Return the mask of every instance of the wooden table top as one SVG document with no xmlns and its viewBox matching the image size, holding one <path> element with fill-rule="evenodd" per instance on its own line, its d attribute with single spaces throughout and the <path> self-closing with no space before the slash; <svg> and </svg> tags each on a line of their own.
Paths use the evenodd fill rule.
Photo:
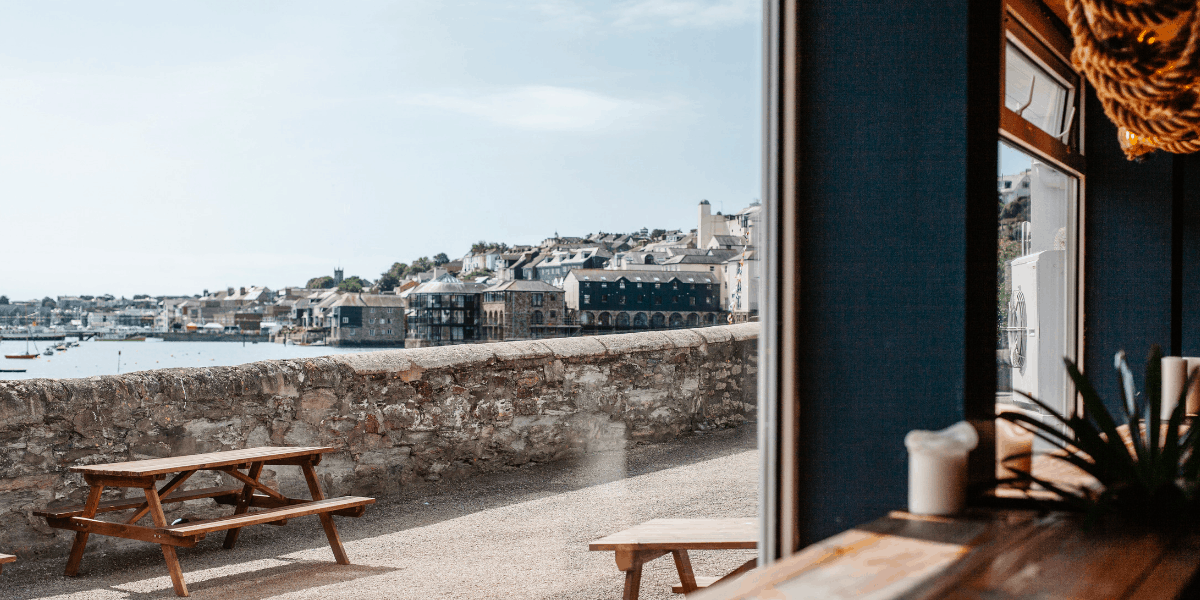
<svg viewBox="0 0 1200 600">
<path fill-rule="evenodd" d="M 259 461 L 277 460 L 333 452 L 337 449 L 330 447 L 260 447 L 221 452 L 125 462 L 71 467 L 69 471 L 95 475 L 141 477 L 174 473 L 182 471 L 218 468 Z"/>
<path fill-rule="evenodd" d="M 899 512 L 829 538 L 783 560 L 734 580 L 697 593 L 696 600 L 900 599 L 977 599 L 982 598 L 1141 599 L 1176 598 L 1200 568 L 1200 536 L 1185 536 L 1108 522 L 1086 530 L 1079 515 L 1056 513 L 1040 515 L 1031 511 L 982 511 L 963 518 L 920 517 Z"/>
<path fill-rule="evenodd" d="M 726 518 L 722 519 L 655 519 L 589 543 L 589 550 L 594 550 L 715 549 L 753 549 L 757 547 L 759 532 L 758 518 Z"/>
</svg>

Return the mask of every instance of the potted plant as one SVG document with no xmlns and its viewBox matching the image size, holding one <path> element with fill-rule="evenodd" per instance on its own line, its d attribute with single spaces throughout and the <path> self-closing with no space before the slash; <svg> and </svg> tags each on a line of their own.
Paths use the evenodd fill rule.
<svg viewBox="0 0 1200 600">
<path fill-rule="evenodd" d="M 1017 392 L 1054 417 L 1063 427 L 1040 421 L 1025 414 L 1014 412 L 1000 413 L 999 418 L 1020 425 L 1057 448 L 1050 456 L 1069 463 L 1094 477 L 1101 486 L 1076 488 L 1037 478 L 1030 473 L 1010 468 L 1019 475 L 1014 480 L 1033 482 L 1059 495 L 1066 506 L 1087 512 L 1090 523 L 1106 515 L 1117 515 L 1128 520 L 1175 527 L 1194 525 L 1200 504 L 1197 482 L 1200 477 L 1200 456 L 1194 450 L 1197 443 L 1197 428 L 1189 427 L 1185 420 L 1186 394 L 1193 380 L 1190 376 L 1166 424 L 1161 420 L 1161 348 L 1153 346 L 1146 366 L 1144 395 L 1135 393 L 1133 375 L 1126 362 L 1124 351 L 1117 353 L 1113 362 L 1119 377 L 1124 421 L 1128 426 L 1127 436 L 1122 435 L 1117 422 L 1088 380 L 1070 360 L 1064 359 L 1066 369 L 1083 401 L 1083 414 L 1061 415 L 1029 394 Z"/>
</svg>

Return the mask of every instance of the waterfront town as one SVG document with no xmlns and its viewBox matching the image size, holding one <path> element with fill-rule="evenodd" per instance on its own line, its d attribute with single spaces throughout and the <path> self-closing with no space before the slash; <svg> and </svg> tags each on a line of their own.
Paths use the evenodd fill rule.
<svg viewBox="0 0 1200 600">
<path fill-rule="evenodd" d="M 498 242 L 479 242 L 457 259 L 442 253 L 394 265 L 375 280 L 346 274 L 340 266 L 299 286 L 276 289 L 255 285 L 203 290 L 191 296 L 76 296 L 23 300 L 0 297 L 0 335 L 5 339 L 61 339 L 72 337 L 123 340 L 161 338 L 168 341 L 239 340 L 270 341 L 283 344 L 415 348 L 444 345 L 562 337 L 654 329 L 677 329 L 757 320 L 759 285 L 760 206 L 755 203 L 733 214 L 713 213 L 710 202 L 700 201 L 695 230 L 642 229 L 631 233 L 595 233 L 580 237 L 554 235 L 535 245 L 513 246 Z"/>
</svg>

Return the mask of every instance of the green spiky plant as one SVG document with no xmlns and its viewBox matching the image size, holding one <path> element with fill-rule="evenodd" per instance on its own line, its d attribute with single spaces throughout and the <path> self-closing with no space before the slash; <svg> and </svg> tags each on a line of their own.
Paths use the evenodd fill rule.
<svg viewBox="0 0 1200 600">
<path fill-rule="evenodd" d="M 1151 351 L 1145 374 L 1145 394 L 1135 394 L 1132 374 L 1126 362 L 1124 352 L 1117 353 L 1114 364 L 1119 376 L 1124 420 L 1129 426 L 1132 449 L 1119 433 L 1117 420 L 1112 416 L 1090 382 L 1069 359 L 1064 359 L 1066 369 L 1083 401 L 1083 415 L 1061 415 L 1029 394 L 1017 392 L 1063 423 L 1065 431 L 1024 414 L 1013 412 L 1001 413 L 999 417 L 1031 431 L 1060 450 L 1052 455 L 1073 465 L 1094 477 L 1103 489 L 1075 488 L 1040 479 L 1017 469 L 1009 469 L 1019 475 L 1012 480 L 1036 483 L 1060 496 L 1066 505 L 1087 512 L 1090 523 L 1110 513 L 1132 520 L 1167 526 L 1190 527 L 1199 523 L 1200 500 L 1197 493 L 1197 481 L 1200 476 L 1200 456 L 1194 450 L 1197 443 L 1197 428 L 1189 427 L 1184 433 L 1186 396 L 1194 378 L 1189 377 L 1167 422 L 1164 435 L 1161 415 L 1161 350 L 1156 344 Z"/>
</svg>

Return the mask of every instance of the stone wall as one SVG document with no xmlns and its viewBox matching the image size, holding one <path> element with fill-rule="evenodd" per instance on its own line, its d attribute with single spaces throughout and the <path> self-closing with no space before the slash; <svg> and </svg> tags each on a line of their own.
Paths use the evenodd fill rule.
<svg viewBox="0 0 1200 600">
<path fill-rule="evenodd" d="M 0 553 L 63 555 L 70 546 L 68 532 L 49 529 L 30 513 L 39 507 L 83 502 L 87 489 L 81 478 L 67 471 L 71 466 L 216 451 L 262 445 L 326 445 L 338 448 L 317 467 L 329 495 L 358 494 L 381 496 L 397 493 L 403 486 L 476 472 L 510 469 L 525 463 L 552 461 L 570 453 L 622 448 L 624 444 L 667 439 L 696 430 L 736 425 L 754 417 L 756 395 L 757 323 L 685 330 L 372 352 L 308 359 L 265 361 L 234 367 L 158 370 L 83 379 L 0 381 Z M 277 467 L 262 476 L 295 497 L 308 497 L 297 468 Z M 173 514 L 211 516 L 213 502 L 170 505 Z M 189 486 L 217 485 L 226 474 L 196 474 Z M 124 542 L 94 537 L 90 549 Z"/>
</svg>

